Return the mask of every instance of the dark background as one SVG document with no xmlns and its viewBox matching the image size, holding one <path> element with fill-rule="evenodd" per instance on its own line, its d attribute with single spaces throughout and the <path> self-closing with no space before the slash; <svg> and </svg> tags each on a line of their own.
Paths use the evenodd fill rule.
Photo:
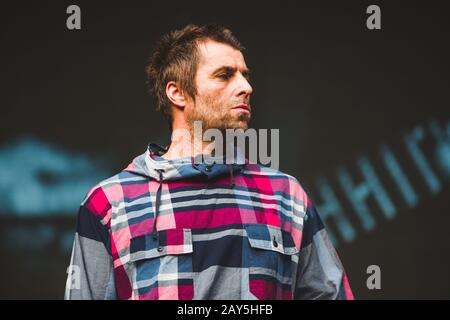
<svg viewBox="0 0 450 320">
<path fill-rule="evenodd" d="M 442 1 L 268 1 L 169 1 L 120 1 L 40 1 L 34 3 L 0 4 L 1 57 L 0 212 L 0 298 L 63 298 L 77 207 L 89 186 L 121 170 L 152 141 L 162 143 L 169 141 L 169 131 L 163 118 L 154 109 L 154 103 L 146 92 L 144 68 L 154 43 L 163 33 L 190 23 L 219 23 L 229 27 L 246 47 L 245 59 L 252 72 L 253 128 L 280 128 L 280 169 L 296 177 L 317 204 L 322 202 L 317 186 L 318 177 L 327 177 L 356 233 L 353 241 L 343 242 L 332 219 L 326 219 L 327 226 L 336 236 L 336 244 L 356 297 L 362 299 L 450 299 L 450 205 L 449 38 L 448 6 Z M 362 156 L 368 158 L 395 205 L 396 215 L 386 220 L 372 195 L 366 199 L 376 223 L 372 230 L 364 230 L 337 178 L 337 168 L 347 168 L 355 184 L 365 181 L 356 162 Z M 417 203 L 411 207 L 406 205 L 379 154 L 382 142 L 390 147 L 417 193 Z M 434 191 L 428 186 L 412 155 L 406 150 L 405 137 L 415 129 L 423 131 L 422 150 L 439 182 L 439 188 Z M 381 7 L 382 30 L 368 30 L 366 9 L 372 3 Z M 71 3 L 80 6 L 82 30 L 68 30 L 66 9 Z M 378 265 L 381 270 L 381 290 L 369 290 L 366 286 L 368 265 Z M 64 188 L 66 202 L 58 198 L 50 209 L 46 196 Z M 429 126 L 434 121 L 446 134 L 439 145 Z M 56 154 L 63 158 L 53 167 Z M 87 168 L 96 174 L 90 175 L 82 168 Z"/>
</svg>

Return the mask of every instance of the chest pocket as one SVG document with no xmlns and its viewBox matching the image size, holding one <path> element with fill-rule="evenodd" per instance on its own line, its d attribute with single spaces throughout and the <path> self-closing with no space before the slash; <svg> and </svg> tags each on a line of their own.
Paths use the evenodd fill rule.
<svg viewBox="0 0 450 320">
<path fill-rule="evenodd" d="M 193 298 L 192 257 L 193 250 L 191 229 L 170 229 L 159 231 L 157 240 L 150 234 L 145 234 L 131 239 L 130 244 L 129 275 L 131 276 L 134 299 L 152 299 L 189 300 Z"/>
<path fill-rule="evenodd" d="M 292 286 L 295 274 L 296 260 L 298 252 L 290 232 L 283 230 L 278 227 L 261 224 L 252 224 L 244 226 L 246 231 L 249 244 L 248 248 L 249 278 L 249 290 L 257 299 L 280 299 L 287 300 L 292 299 L 293 293 Z"/>
</svg>

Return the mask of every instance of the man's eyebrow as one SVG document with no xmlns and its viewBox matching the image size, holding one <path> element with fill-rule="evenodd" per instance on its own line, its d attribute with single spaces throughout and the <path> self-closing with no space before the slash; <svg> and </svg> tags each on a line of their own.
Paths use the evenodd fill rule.
<svg viewBox="0 0 450 320">
<path fill-rule="evenodd" d="M 221 66 L 213 71 L 212 74 L 214 77 L 222 72 L 235 73 L 237 70 L 237 68 L 230 66 Z M 248 68 L 244 68 L 246 69 L 243 69 L 241 73 L 242 73 L 244 77 L 248 78 L 250 74 L 250 70 Z"/>
<path fill-rule="evenodd" d="M 250 77 L 250 73 L 251 75 L 250 69 L 246 68 L 242 71 L 242 75 L 246 78 L 249 79 Z"/>
</svg>

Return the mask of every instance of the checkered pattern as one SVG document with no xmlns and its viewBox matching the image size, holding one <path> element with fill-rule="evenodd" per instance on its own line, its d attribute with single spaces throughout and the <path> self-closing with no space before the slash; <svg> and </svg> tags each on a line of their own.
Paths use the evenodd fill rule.
<svg viewBox="0 0 450 320">
<path fill-rule="evenodd" d="M 75 286 L 74 275 L 69 275 L 66 291 L 66 299 L 312 299 L 316 298 L 335 299 L 352 299 L 353 295 L 339 257 L 331 244 L 316 209 L 296 179 L 278 171 L 252 164 L 234 164 L 196 165 L 189 159 L 165 160 L 150 147 L 146 153 L 136 158 L 124 171 L 94 187 L 81 205 L 71 264 L 79 267 L 81 279 L 79 287 Z M 159 212 L 155 218 L 158 187 L 160 191 Z M 163 170 L 161 181 L 156 170 Z M 153 233 L 156 218 L 156 233 Z"/>
</svg>

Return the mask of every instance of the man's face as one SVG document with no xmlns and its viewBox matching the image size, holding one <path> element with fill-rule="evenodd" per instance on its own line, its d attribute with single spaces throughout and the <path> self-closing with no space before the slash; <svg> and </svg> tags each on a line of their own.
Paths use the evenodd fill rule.
<svg viewBox="0 0 450 320">
<path fill-rule="evenodd" d="M 249 83 L 249 71 L 246 66 L 242 53 L 228 45 L 210 40 L 199 44 L 199 49 L 200 57 L 195 80 L 197 90 L 197 94 L 195 98 L 195 103 L 189 105 L 185 110 L 187 123 L 193 126 L 194 121 L 201 120 L 203 129 L 216 128 L 220 130 L 229 128 L 236 129 L 238 128 L 247 129 L 251 115 L 250 96 L 252 92 L 252 88 Z"/>
</svg>

